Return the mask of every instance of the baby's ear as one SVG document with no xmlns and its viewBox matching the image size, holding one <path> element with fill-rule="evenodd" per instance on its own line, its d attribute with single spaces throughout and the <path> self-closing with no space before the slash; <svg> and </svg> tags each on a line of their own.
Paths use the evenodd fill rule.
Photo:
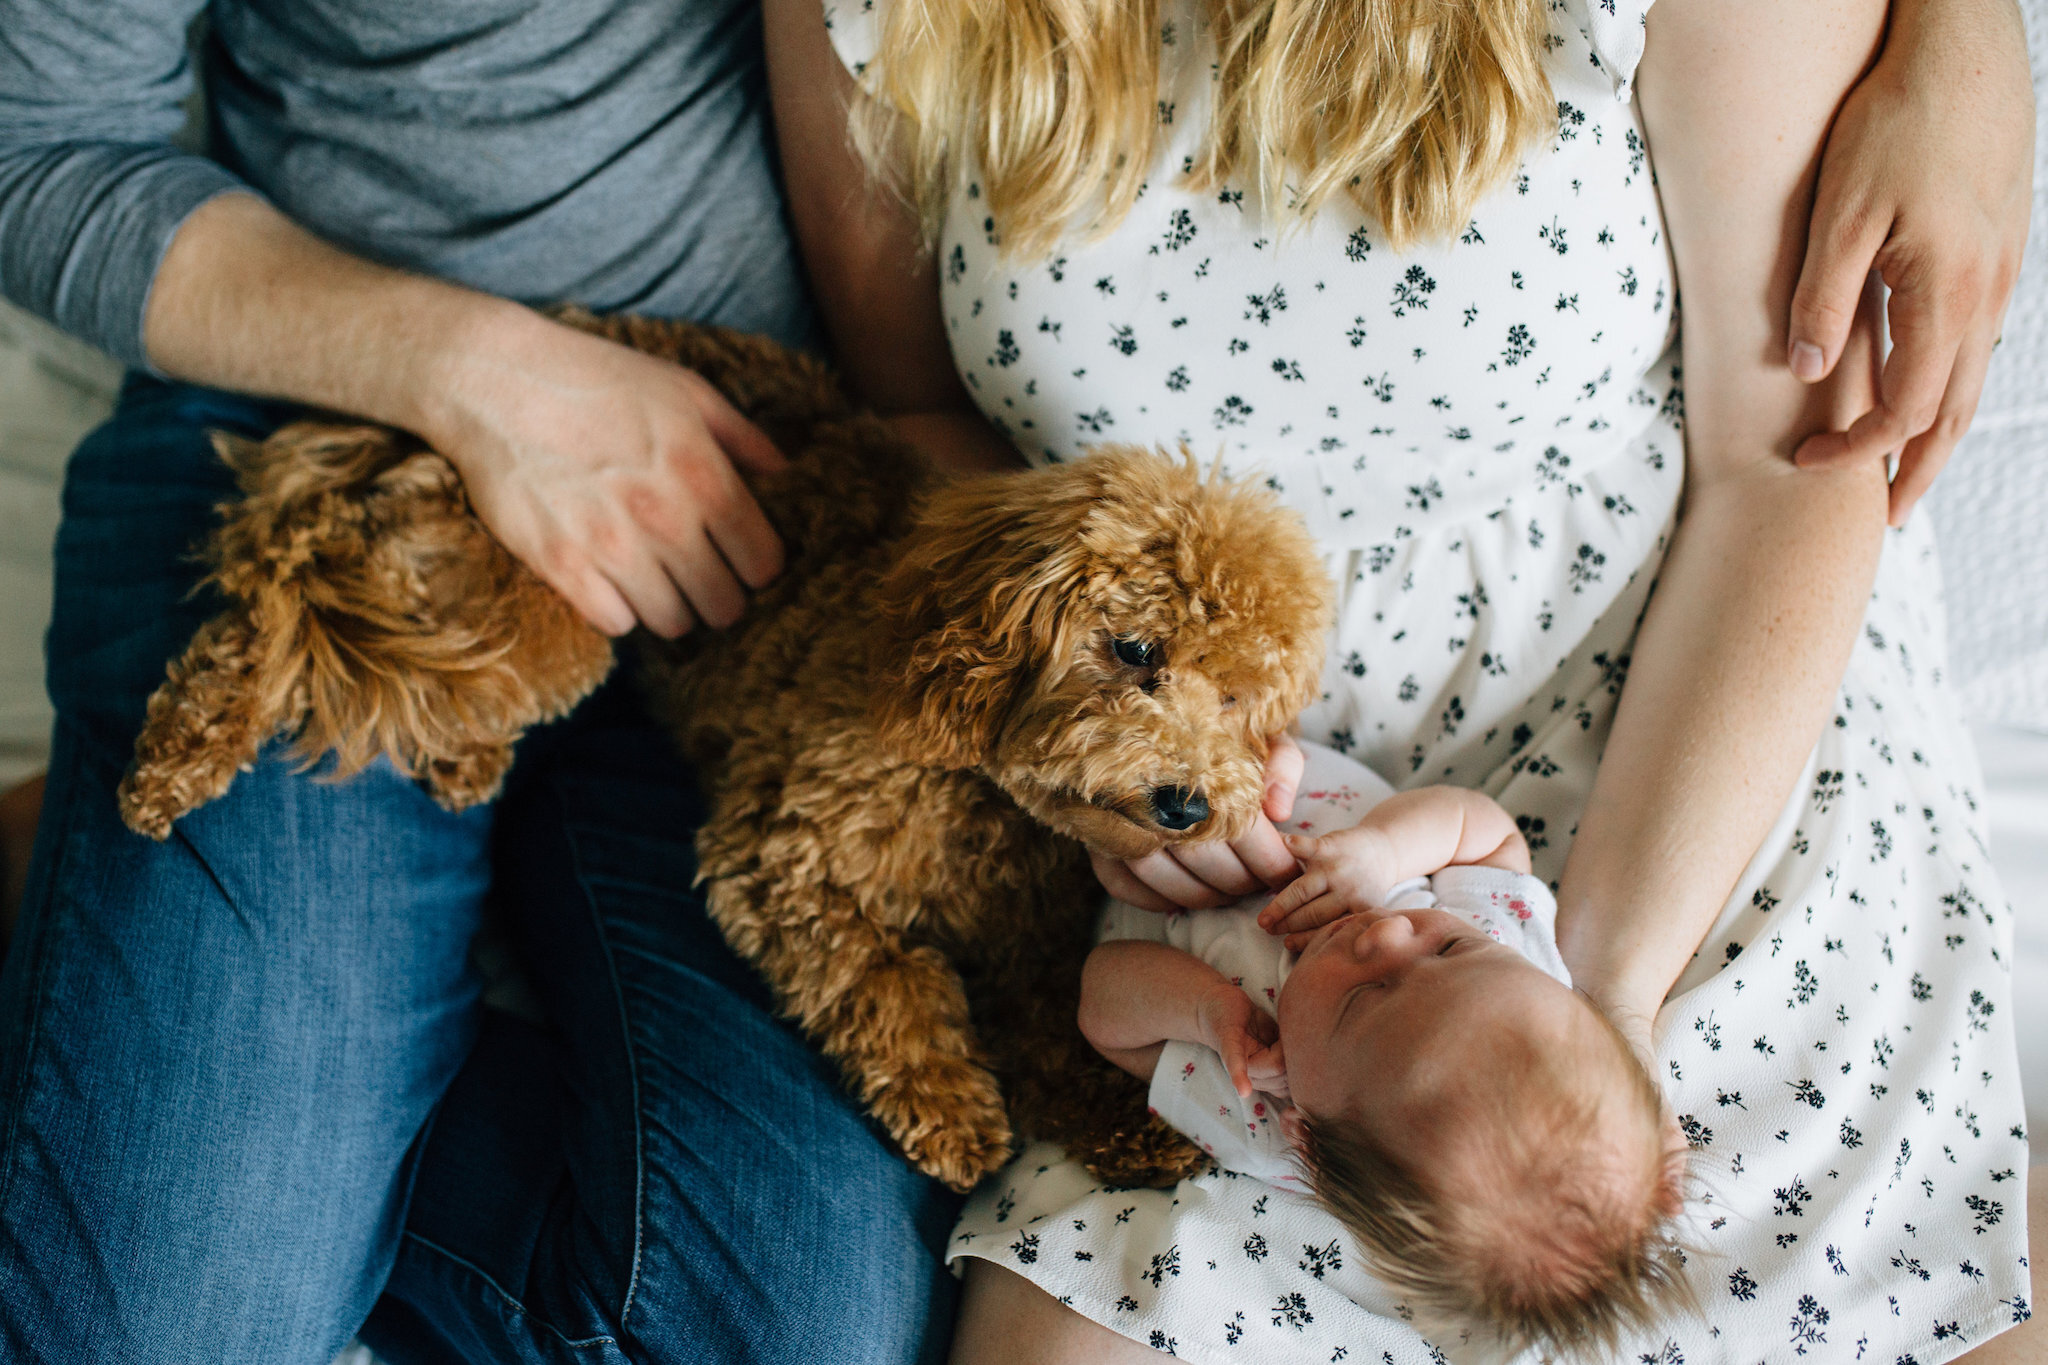
<svg viewBox="0 0 2048 1365">
<path fill-rule="evenodd" d="M 1067 590 L 1081 554 L 1057 505 L 1049 505 L 1033 473 L 967 479 L 934 491 L 879 587 L 879 630 L 872 669 L 875 712 L 887 737 L 917 761 L 943 767 L 978 767 L 990 762 L 1009 713 L 1047 661 L 1059 656 L 1071 640 Z"/>
</svg>

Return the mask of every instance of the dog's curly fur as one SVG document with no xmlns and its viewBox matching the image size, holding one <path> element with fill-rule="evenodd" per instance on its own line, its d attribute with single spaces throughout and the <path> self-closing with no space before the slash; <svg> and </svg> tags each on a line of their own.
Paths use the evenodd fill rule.
<svg viewBox="0 0 2048 1365">
<path fill-rule="evenodd" d="M 762 339 L 677 323 L 572 315 L 572 323 L 699 371 L 793 458 L 750 486 L 788 548 L 787 567 L 734 628 L 643 647 L 635 665 L 653 706 L 708 783 L 714 807 L 696 842 L 711 915 L 912 1161 L 962 1190 L 1006 1159 L 1014 1129 L 1067 1144 L 1100 1178 L 1125 1185 L 1177 1179 L 1201 1163 L 1196 1150 L 1145 1112 L 1143 1086 L 1094 1055 L 1074 1024 L 1079 980 L 1098 898 L 1083 845 L 1125 857 L 1245 829 L 1261 803 L 1266 742 L 1312 695 L 1330 614 L 1330 585 L 1299 523 L 1262 490 L 1201 475 L 1190 460 L 1120 449 L 1045 470 L 942 483 L 880 421 L 855 411 L 822 366 Z M 205 550 L 229 609 L 204 628 L 154 697 L 120 801 L 129 824 L 160 839 L 179 815 L 220 793 L 273 733 L 290 732 L 307 759 L 332 751 L 343 774 L 384 753 L 452 808 L 494 795 L 519 732 L 574 705 L 611 667 L 611 646 L 501 548 L 471 515 L 452 467 L 412 438 L 380 427 L 298 423 L 257 444 L 222 442 L 245 491 Z M 1211 813 L 1185 831 L 1162 827 L 1154 799 L 1166 787 L 1202 794 Z M 1134 665 L 1135 641 L 1160 651 Z"/>
</svg>

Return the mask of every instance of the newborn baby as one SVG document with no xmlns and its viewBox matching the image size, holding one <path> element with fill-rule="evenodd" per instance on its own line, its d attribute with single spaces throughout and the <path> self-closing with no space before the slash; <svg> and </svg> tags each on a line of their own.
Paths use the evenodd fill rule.
<svg viewBox="0 0 2048 1365">
<path fill-rule="evenodd" d="M 1375 1270 L 1432 1328 L 1475 1329 L 1502 1347 L 1591 1352 L 1685 1297 L 1670 1226 L 1682 1207 L 1684 1148 L 1653 1081 L 1619 1033 L 1574 989 L 1555 945 L 1553 896 L 1530 872 L 1529 850 L 1508 813 L 1480 792 L 1441 786 L 1397 794 L 1367 769 L 1329 750 L 1305 745 L 1308 761 L 1288 840 L 1303 872 L 1284 891 L 1224 909 L 1160 915 L 1113 903 L 1084 972 L 1080 1025 L 1092 1044 L 1114 1063 L 1150 1080 L 1153 1110 L 1228 1168 L 1316 1198 L 1349 1229 Z"/>
</svg>

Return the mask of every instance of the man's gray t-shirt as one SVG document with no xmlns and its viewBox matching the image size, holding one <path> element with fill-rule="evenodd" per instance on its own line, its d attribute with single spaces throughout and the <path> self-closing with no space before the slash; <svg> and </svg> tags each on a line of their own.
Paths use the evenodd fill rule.
<svg viewBox="0 0 2048 1365">
<path fill-rule="evenodd" d="M 715 322 L 802 342 L 812 324 L 776 182 L 756 0 L 212 0 L 0 0 L 0 293 L 134 365 L 143 363 L 141 321 L 151 279 L 179 224 L 207 198 L 246 185 L 313 231 L 350 252 L 527 302 L 559 301 Z M 186 34 L 202 11 L 211 160 L 172 148 L 192 81 Z"/>
</svg>

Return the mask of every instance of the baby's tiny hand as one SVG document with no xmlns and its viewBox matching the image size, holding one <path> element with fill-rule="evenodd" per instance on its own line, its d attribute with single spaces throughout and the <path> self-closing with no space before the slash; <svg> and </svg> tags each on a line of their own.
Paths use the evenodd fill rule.
<svg viewBox="0 0 2048 1365">
<path fill-rule="evenodd" d="M 1383 869 L 1387 859 L 1384 839 L 1373 829 L 1360 826 L 1320 837 L 1284 836 L 1289 850 L 1304 865 L 1302 874 L 1273 897 L 1259 915 L 1258 924 L 1269 933 L 1296 938 L 1346 915 L 1377 906 L 1392 883 Z"/>
<path fill-rule="evenodd" d="M 1276 1053 L 1278 1041 L 1278 1021 L 1257 1006 L 1240 988 L 1219 982 L 1217 988 L 1204 995 L 1197 1008 L 1204 1044 L 1214 1050 L 1222 1059 L 1233 1086 L 1239 1095 L 1248 1097 L 1254 1090 L 1251 1067 L 1255 1061 L 1270 1071 L 1269 1053 Z"/>
<path fill-rule="evenodd" d="M 1277 1039 L 1247 1060 L 1247 1074 L 1254 1089 L 1281 1099 L 1291 1098 L 1287 1080 L 1283 1043 Z"/>
</svg>

